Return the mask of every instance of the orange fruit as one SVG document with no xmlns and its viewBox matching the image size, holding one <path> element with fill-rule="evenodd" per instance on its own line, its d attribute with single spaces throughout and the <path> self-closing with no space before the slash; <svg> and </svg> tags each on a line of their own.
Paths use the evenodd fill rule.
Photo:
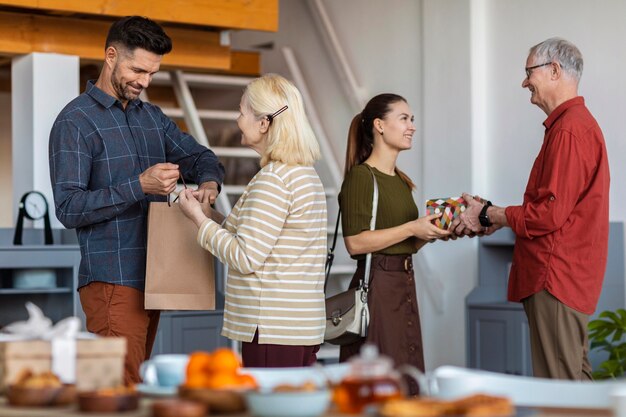
<svg viewBox="0 0 626 417">
<path fill-rule="evenodd" d="M 187 367 L 186 374 L 188 379 L 193 376 L 198 375 L 203 375 L 208 372 L 208 365 L 211 361 L 211 354 L 207 352 L 198 351 L 200 352 L 193 352 L 190 356 L 189 361 Z"/>
<path fill-rule="evenodd" d="M 207 383 L 208 378 L 203 374 L 191 374 L 193 375 L 188 375 L 186 381 L 184 385 L 187 387 L 194 388 L 203 388 L 207 386 L 208 382 Z"/>
<path fill-rule="evenodd" d="M 220 348 L 211 353 L 210 361 L 207 366 L 207 372 L 218 374 L 224 373 L 231 374 L 236 374 L 237 370 L 241 365 L 240 359 L 236 353 L 230 349 L 226 348 Z"/>
<path fill-rule="evenodd" d="M 230 388 L 234 388 L 238 386 L 238 375 L 229 373 L 215 373 L 207 378 L 207 382 L 206 387 L 216 389 Z"/>
<path fill-rule="evenodd" d="M 255 378 L 251 375 L 247 374 L 239 374 L 237 377 L 238 381 L 238 385 L 243 388 L 255 389 L 258 388 L 257 382 Z"/>
</svg>

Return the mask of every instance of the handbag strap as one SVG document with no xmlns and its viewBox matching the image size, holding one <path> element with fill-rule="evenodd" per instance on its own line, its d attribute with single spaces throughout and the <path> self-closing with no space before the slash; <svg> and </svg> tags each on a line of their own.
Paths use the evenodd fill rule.
<svg viewBox="0 0 626 417">
<path fill-rule="evenodd" d="M 332 244 L 331 248 L 328 251 L 325 268 L 325 274 L 324 293 L 325 293 L 330 274 L 331 269 L 334 259 L 334 250 L 335 250 L 341 214 L 341 209 L 339 208 Z M 378 205 L 378 196 L 379 194 L 377 181 L 374 173 L 369 165 L 364 164 L 369 170 L 372 176 L 374 189 L 373 188 L 372 207 L 372 217 L 370 221 L 370 229 L 371 231 L 375 230 L 376 220 Z M 371 268 L 371 260 L 372 254 L 368 253 L 366 257 L 366 264 L 364 280 L 360 283 L 359 287 L 363 287 L 366 291 L 369 284 L 369 276 Z"/>
<path fill-rule="evenodd" d="M 372 169 L 368 164 L 364 164 L 369 170 L 372 176 L 373 182 L 372 212 L 372 216 L 370 222 L 370 231 L 374 231 L 376 226 L 376 220 L 378 207 L 378 203 L 379 191 L 377 181 L 374 173 Z M 363 280 L 361 284 L 364 290 L 367 291 L 369 286 L 369 282 L 371 266 L 372 253 L 370 251 L 366 256 L 366 260 L 365 271 Z"/>
<path fill-rule="evenodd" d="M 332 244 L 331 248 L 328 251 L 325 267 L 325 274 L 324 293 L 326 293 L 326 287 L 329 279 L 330 273 L 331 268 L 334 260 L 334 252 L 335 250 L 341 214 L 341 209 L 339 208 Z"/>
</svg>

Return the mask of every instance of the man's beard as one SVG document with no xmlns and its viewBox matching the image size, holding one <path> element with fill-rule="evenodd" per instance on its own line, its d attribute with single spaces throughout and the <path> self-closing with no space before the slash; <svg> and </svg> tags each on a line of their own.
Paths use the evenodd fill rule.
<svg viewBox="0 0 626 417">
<path fill-rule="evenodd" d="M 115 66 L 112 72 L 111 79 L 111 83 L 116 94 L 119 100 L 131 101 L 137 98 L 140 95 L 131 92 L 128 86 L 124 86 L 118 79 L 117 74 L 117 66 Z"/>
</svg>

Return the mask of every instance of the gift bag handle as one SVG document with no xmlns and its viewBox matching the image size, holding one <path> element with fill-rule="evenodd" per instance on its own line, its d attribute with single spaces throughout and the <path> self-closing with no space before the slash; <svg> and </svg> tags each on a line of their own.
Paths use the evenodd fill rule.
<svg viewBox="0 0 626 417">
<path fill-rule="evenodd" d="M 182 173 L 181 172 L 179 176 L 183 184 L 185 191 L 187 188 L 186 183 L 183 176 L 182 177 Z M 167 202 L 169 207 L 171 207 L 170 200 L 170 194 L 168 194 L 167 197 Z M 171 202 L 174 203 L 178 200 L 179 196 L 178 194 L 175 199 Z"/>
</svg>

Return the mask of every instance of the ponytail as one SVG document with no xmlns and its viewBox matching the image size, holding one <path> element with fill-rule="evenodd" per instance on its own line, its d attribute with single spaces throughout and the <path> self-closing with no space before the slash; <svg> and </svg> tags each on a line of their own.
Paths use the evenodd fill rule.
<svg viewBox="0 0 626 417">
<path fill-rule="evenodd" d="M 355 166 L 364 162 L 371 154 L 373 147 L 373 138 L 370 131 L 369 133 L 364 128 L 362 113 L 359 113 L 353 118 L 349 129 L 346 153 L 346 159 L 345 163 L 344 176 Z"/>
</svg>

